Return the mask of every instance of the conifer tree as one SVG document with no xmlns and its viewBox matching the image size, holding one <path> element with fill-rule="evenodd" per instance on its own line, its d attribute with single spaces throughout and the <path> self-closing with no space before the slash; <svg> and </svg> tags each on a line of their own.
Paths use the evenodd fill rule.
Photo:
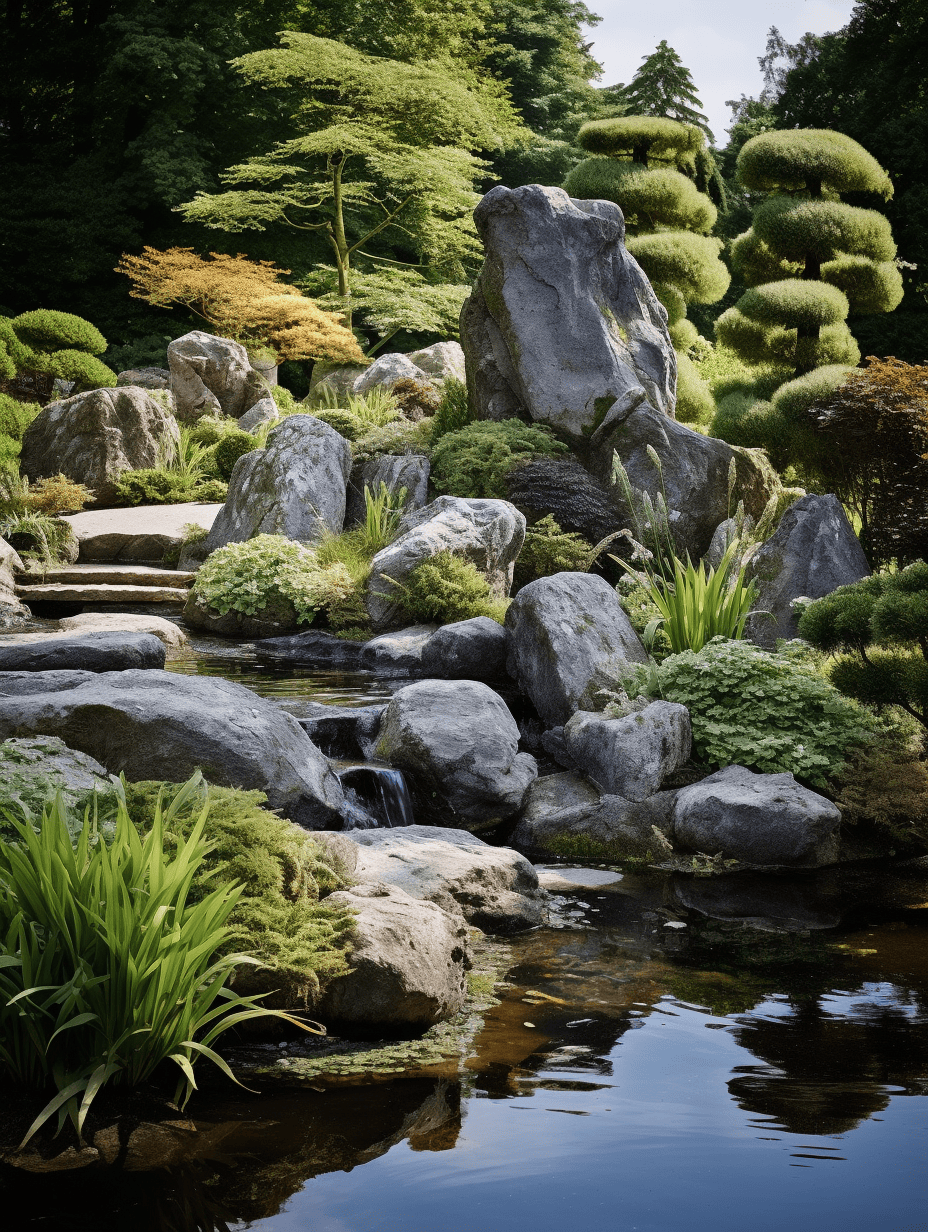
<svg viewBox="0 0 928 1232">
<path fill-rule="evenodd" d="M 624 98 L 633 114 L 663 117 L 694 125 L 702 130 L 712 140 L 707 118 L 701 111 L 703 105 L 696 93 L 692 76 L 674 49 L 663 39 L 652 54 L 644 58 L 632 81 L 624 90 Z"/>
<path fill-rule="evenodd" d="M 685 353 L 698 338 L 696 327 L 686 317 L 687 303 L 714 303 L 724 295 L 731 279 L 719 255 L 722 242 L 709 236 L 717 219 L 716 205 L 696 186 L 697 161 L 705 146 L 704 134 L 697 126 L 662 117 L 630 116 L 590 122 L 580 130 L 579 144 L 593 155 L 574 167 L 563 186 L 572 198 L 612 200 L 622 208 L 626 221 L 628 250 L 639 262 L 667 311 L 671 339 L 678 353 L 677 416 L 690 423 L 708 418 L 714 409 L 709 389 L 700 379 Z"/>
</svg>

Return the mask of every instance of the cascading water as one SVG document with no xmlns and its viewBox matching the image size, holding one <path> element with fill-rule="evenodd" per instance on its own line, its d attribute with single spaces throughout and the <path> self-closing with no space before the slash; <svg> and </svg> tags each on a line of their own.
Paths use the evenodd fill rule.
<svg viewBox="0 0 928 1232">
<path fill-rule="evenodd" d="M 347 807 L 345 829 L 396 828 L 415 824 L 410 794 L 403 772 L 391 767 L 365 763 L 344 768 L 338 772 L 345 794 Z"/>
</svg>

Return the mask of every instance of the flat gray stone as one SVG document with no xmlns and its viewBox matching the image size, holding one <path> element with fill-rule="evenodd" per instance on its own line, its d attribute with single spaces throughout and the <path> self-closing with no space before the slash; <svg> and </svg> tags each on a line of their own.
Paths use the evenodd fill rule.
<svg viewBox="0 0 928 1232">
<path fill-rule="evenodd" d="M 422 652 L 436 632 L 436 625 L 416 625 L 390 633 L 383 634 L 363 644 L 360 659 L 361 668 L 383 674 L 420 674 Z"/>
<path fill-rule="evenodd" d="M 209 529 L 223 505 L 186 502 L 174 505 L 141 506 L 87 511 L 64 517 L 75 532 L 79 548 L 79 561 L 88 563 L 114 561 L 143 564 L 160 561 L 168 548 L 181 545 L 187 524 L 192 524 Z"/>
<path fill-rule="evenodd" d="M 103 673 L 131 669 L 159 669 L 164 667 L 166 654 L 164 644 L 151 633 L 122 631 L 99 631 L 80 634 L 54 634 L 33 643 L 0 643 L 0 673 L 5 672 L 75 670 Z"/>
<path fill-rule="evenodd" d="M 623 878 L 623 874 L 610 870 L 603 870 L 583 867 L 575 868 L 564 866 L 551 866 L 535 865 L 540 886 L 552 893 L 567 893 L 588 890 L 597 890 L 618 884 Z"/>
</svg>

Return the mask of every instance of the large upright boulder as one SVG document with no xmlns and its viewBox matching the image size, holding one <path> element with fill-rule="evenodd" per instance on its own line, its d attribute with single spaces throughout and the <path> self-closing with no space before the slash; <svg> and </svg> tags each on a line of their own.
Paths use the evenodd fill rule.
<svg viewBox="0 0 928 1232">
<path fill-rule="evenodd" d="M 354 464 L 348 485 L 345 523 L 346 529 L 364 523 L 366 516 L 365 488 L 369 488 L 373 495 L 379 494 L 382 483 L 394 495 L 405 487 L 404 510 L 421 509 L 427 502 L 430 465 L 428 457 L 420 454 L 379 454 Z"/>
<path fill-rule="evenodd" d="M 265 450 L 254 450 L 238 459 L 231 475 L 226 502 L 214 521 L 206 545 L 209 552 L 231 542 L 244 542 L 260 534 L 277 534 L 306 543 L 319 542 L 326 533 L 338 533 L 343 527 L 346 499 L 346 485 L 352 464 L 349 443 L 328 425 L 310 415 L 291 415 L 269 434 Z"/>
<path fill-rule="evenodd" d="M 520 590 L 507 611 L 508 652 L 507 669 L 533 703 L 541 718 L 550 726 L 566 723 L 578 709 L 593 710 L 601 705 L 600 689 L 614 687 L 617 675 L 627 663 L 647 662 L 648 656 L 619 601 L 615 591 L 601 576 L 567 572 L 537 579 Z"/>
<path fill-rule="evenodd" d="M 605 201 L 574 201 L 561 189 L 529 185 L 512 190 L 497 185 L 480 201 L 474 216 L 487 256 L 473 293 L 461 311 L 461 339 L 467 361 L 469 393 L 482 418 L 499 419 L 520 415 L 558 429 L 568 438 L 580 444 L 611 415 L 647 401 L 662 414 L 674 415 L 676 360 L 667 330 L 667 315 L 637 263 L 626 250 L 624 218 L 618 206 Z"/>
<path fill-rule="evenodd" d="M 691 750 L 691 726 L 687 708 L 677 703 L 656 700 L 640 710 L 619 718 L 606 718 L 603 714 L 578 711 L 565 725 L 564 738 L 568 751 L 579 768 L 607 792 L 619 795 L 632 802 L 642 802 L 657 792 L 666 777 L 682 767 L 689 758 Z"/>
<path fill-rule="evenodd" d="M 99 504 L 110 503 L 115 493 L 115 483 L 128 470 L 156 467 L 179 443 L 179 428 L 176 420 L 163 402 L 149 391 L 138 387 L 122 386 L 85 392 L 47 406 L 27 428 L 23 438 L 20 461 L 21 468 L 31 481 L 63 473 L 93 490 Z"/>
<path fill-rule="evenodd" d="M 747 636 L 761 647 L 774 648 L 778 638 L 792 639 L 798 636 L 798 618 L 791 605 L 797 597 L 822 598 L 841 586 L 854 583 L 871 574 L 862 547 L 836 495 L 810 495 L 795 502 L 785 513 L 776 532 L 753 556 L 748 567 L 749 576 L 758 582 L 758 595 L 747 628 Z"/>
<path fill-rule="evenodd" d="M 170 374 L 170 387 L 175 399 L 178 418 L 189 423 L 206 415 L 224 415 L 239 418 L 267 392 L 265 382 L 252 369 L 245 348 L 237 342 L 195 330 L 171 342 L 167 349 Z"/>
<path fill-rule="evenodd" d="M 488 829 L 518 812 L 528 788 L 538 774 L 534 758 L 518 751 L 519 729 L 501 697 L 484 684 L 473 681 L 422 680 L 395 692 L 384 714 L 376 747 L 377 756 L 404 771 L 412 789 L 416 815 L 422 822 L 456 826 L 473 831 Z"/>
<path fill-rule="evenodd" d="M 155 780 L 182 781 L 201 768 L 205 778 L 213 784 L 265 791 L 270 805 L 309 829 L 340 829 L 344 818 L 344 798 L 338 777 L 294 717 L 240 685 L 213 677 L 187 676 L 156 669 L 97 672 L 67 670 L 0 673 L 0 739 L 41 735 L 57 736 L 71 748 L 92 756 L 111 773 L 124 772 L 130 781 Z"/>
<path fill-rule="evenodd" d="M 507 501 L 488 499 L 469 499 L 444 495 L 421 509 L 412 511 L 404 516 L 399 537 L 375 556 L 372 563 L 367 605 L 372 625 L 377 631 L 409 622 L 402 606 L 402 592 L 395 583 L 403 584 L 417 565 L 444 551 L 451 551 L 474 563 L 486 576 L 494 594 L 505 598 L 511 586 L 514 563 L 525 540 L 525 517 Z"/>
<path fill-rule="evenodd" d="M 14 572 L 23 570 L 24 566 L 18 554 L 4 539 L 0 538 L 0 631 L 18 627 L 27 621 L 31 614 L 29 610 L 16 596 Z"/>
</svg>

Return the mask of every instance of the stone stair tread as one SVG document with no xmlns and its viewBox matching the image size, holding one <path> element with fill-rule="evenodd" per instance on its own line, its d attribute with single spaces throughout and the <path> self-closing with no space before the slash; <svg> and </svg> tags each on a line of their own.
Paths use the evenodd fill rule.
<svg viewBox="0 0 928 1232">
<path fill-rule="evenodd" d="M 176 587 L 106 584 L 40 584 L 36 585 L 16 585 L 16 595 L 25 602 L 36 601 L 79 602 L 88 603 L 171 603 L 181 606 L 187 598 L 187 590 Z"/>
<path fill-rule="evenodd" d="M 41 572 L 29 573 L 20 575 L 21 585 L 50 585 L 55 584 L 78 585 L 98 584 L 107 585 L 136 585 L 169 587 L 184 589 L 191 584 L 195 576 L 193 572 L 172 570 L 151 566 L 124 564 L 79 564 L 49 568 Z"/>
</svg>

